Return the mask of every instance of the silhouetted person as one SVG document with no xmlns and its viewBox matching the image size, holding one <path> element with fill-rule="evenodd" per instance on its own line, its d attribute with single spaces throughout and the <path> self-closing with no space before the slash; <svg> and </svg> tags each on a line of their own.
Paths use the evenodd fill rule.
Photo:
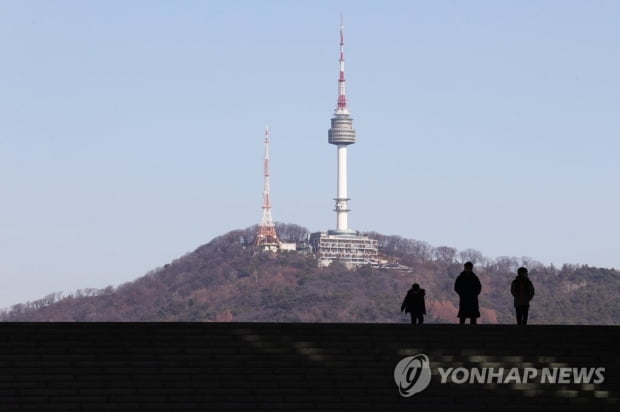
<svg viewBox="0 0 620 412">
<path fill-rule="evenodd" d="M 420 288 L 419 284 L 415 283 L 412 287 L 408 292 L 401 306 L 401 312 L 404 310 L 405 313 L 410 313 L 411 317 L 411 324 L 423 324 L 424 318 L 424 314 L 426 314 L 425 305 L 425 290 Z"/>
<path fill-rule="evenodd" d="M 517 275 L 511 284 L 511 293 L 514 298 L 514 304 L 516 312 L 516 316 L 517 324 L 526 326 L 528 318 L 529 304 L 535 293 L 534 287 L 528 276 L 528 270 L 524 267 L 520 267 L 517 271 Z"/>
<path fill-rule="evenodd" d="M 481 291 L 481 284 L 478 278 L 473 271 L 473 263 L 467 261 L 464 265 L 464 270 L 456 279 L 454 289 L 458 294 L 460 298 L 458 316 L 461 324 L 465 323 L 466 318 L 470 318 L 470 324 L 477 324 L 477 319 L 480 315 L 478 297 Z"/>
</svg>

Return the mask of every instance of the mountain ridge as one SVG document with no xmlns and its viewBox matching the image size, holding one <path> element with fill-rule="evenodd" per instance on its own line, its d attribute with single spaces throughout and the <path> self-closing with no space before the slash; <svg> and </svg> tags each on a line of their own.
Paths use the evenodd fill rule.
<svg viewBox="0 0 620 412">
<path fill-rule="evenodd" d="M 515 323 L 509 287 L 519 265 L 527 266 L 537 293 L 531 305 L 530 324 L 585 324 L 620 325 L 620 310 L 617 299 L 620 288 L 620 273 L 613 269 L 596 268 L 585 265 L 546 266 L 530 258 L 502 257 L 490 260 L 474 249 L 458 250 L 446 246 L 434 247 L 422 241 L 370 232 L 365 234 L 378 240 L 380 253 L 384 259 L 394 262 L 410 270 L 364 267 L 349 270 L 337 262 L 326 268 L 318 268 L 314 255 L 295 252 L 266 253 L 252 245 L 257 226 L 244 229 L 234 230 L 215 238 L 191 252 L 133 281 L 114 287 L 81 290 L 69 295 L 53 294 L 37 301 L 16 305 L 0 314 L 1 321 L 153 321 L 158 322 L 175 321 L 378 322 L 409 322 L 408 317 L 399 312 L 402 299 L 413 282 L 419 283 L 427 292 L 427 322 L 452 323 L 456 321 L 458 298 L 452 288 L 464 261 L 472 260 L 483 285 L 480 303 L 483 323 Z M 304 241 L 308 230 L 298 225 L 277 223 L 278 234 L 286 241 Z"/>
</svg>

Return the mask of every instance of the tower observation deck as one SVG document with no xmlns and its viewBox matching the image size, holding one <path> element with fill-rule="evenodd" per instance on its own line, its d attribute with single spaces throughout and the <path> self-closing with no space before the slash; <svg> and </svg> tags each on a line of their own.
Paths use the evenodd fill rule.
<svg viewBox="0 0 620 412">
<path fill-rule="evenodd" d="M 331 120 L 331 127 L 328 131 L 328 143 L 336 145 L 349 145 L 355 143 L 355 138 L 356 134 L 353 128 L 353 120 L 349 113 L 340 113 L 336 112 Z"/>
</svg>

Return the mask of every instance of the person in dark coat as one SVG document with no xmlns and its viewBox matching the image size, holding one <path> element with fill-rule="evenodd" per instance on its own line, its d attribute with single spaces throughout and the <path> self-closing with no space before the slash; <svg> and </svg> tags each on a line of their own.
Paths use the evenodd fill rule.
<svg viewBox="0 0 620 412">
<path fill-rule="evenodd" d="M 420 288 L 419 284 L 415 283 L 412 287 L 408 292 L 401 306 L 401 312 L 410 313 L 411 317 L 411 324 L 423 324 L 424 318 L 424 314 L 426 314 L 425 303 L 425 290 Z"/>
<path fill-rule="evenodd" d="M 520 267 L 517 271 L 517 277 L 511 282 L 511 293 L 514 298 L 514 304 L 516 312 L 517 325 L 526 325 L 528 318 L 529 304 L 535 293 L 534 287 L 528 276 L 528 270 L 524 267 Z"/>
<path fill-rule="evenodd" d="M 459 311 L 457 315 L 460 321 L 460 324 L 465 324 L 465 319 L 470 318 L 470 324 L 477 324 L 477 319 L 480 315 L 478 297 L 481 291 L 481 284 L 479 279 L 473 271 L 473 262 L 466 262 L 464 265 L 464 270 L 456 279 L 454 289 L 460 297 L 459 306 Z"/>
</svg>

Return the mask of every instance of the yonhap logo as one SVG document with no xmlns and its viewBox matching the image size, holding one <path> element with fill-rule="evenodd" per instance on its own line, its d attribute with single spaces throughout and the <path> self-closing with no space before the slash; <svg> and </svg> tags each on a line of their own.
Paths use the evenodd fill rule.
<svg viewBox="0 0 620 412">
<path fill-rule="evenodd" d="M 427 356 L 423 354 L 417 354 L 419 355 L 406 357 L 399 361 L 394 370 L 394 378 L 400 393 L 403 397 L 409 397 L 424 390 L 429 385 L 431 378 L 430 362 Z"/>
<path fill-rule="evenodd" d="M 606 367 L 551 367 L 535 368 L 530 366 L 526 367 L 467 367 L 460 366 L 458 367 L 437 367 L 436 370 L 441 379 L 437 384 L 498 384 L 502 385 L 519 384 L 556 384 L 597 385 L 605 382 Z M 432 373 L 428 356 L 423 354 L 402 358 L 394 367 L 394 379 L 401 396 L 410 397 L 426 389 L 430 383 Z"/>
</svg>

